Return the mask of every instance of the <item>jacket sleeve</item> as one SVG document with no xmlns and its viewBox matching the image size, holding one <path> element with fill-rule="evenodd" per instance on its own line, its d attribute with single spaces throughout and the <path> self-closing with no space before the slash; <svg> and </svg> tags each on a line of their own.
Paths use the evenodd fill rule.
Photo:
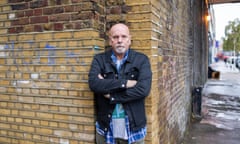
<svg viewBox="0 0 240 144">
<path fill-rule="evenodd" d="M 89 81 L 89 87 L 94 93 L 103 94 L 107 94 L 112 93 L 116 91 L 121 91 L 126 90 L 126 83 L 127 81 L 123 79 L 100 79 L 99 80 L 98 75 L 102 73 L 102 69 L 104 69 L 103 65 L 104 65 L 105 62 L 104 61 L 105 59 L 99 55 L 96 55 L 93 60 L 91 66 L 89 73 L 89 78 L 88 83 Z"/>
<path fill-rule="evenodd" d="M 111 95 L 110 100 L 111 103 L 124 103 L 140 99 L 143 99 L 149 95 L 151 87 L 152 79 L 152 73 L 150 64 L 149 60 L 145 55 L 144 58 L 142 61 L 139 73 L 139 77 L 137 81 L 137 83 L 133 88 L 129 88 L 124 91 L 113 93 L 109 95 Z"/>
</svg>

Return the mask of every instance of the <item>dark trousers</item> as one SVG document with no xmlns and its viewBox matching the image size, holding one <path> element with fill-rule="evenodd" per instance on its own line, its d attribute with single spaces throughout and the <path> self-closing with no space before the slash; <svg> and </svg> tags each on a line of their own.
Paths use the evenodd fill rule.
<svg viewBox="0 0 240 144">
<path fill-rule="evenodd" d="M 97 133 L 96 134 L 96 144 L 107 144 L 105 141 L 105 137 Z M 116 144 L 128 144 L 128 141 L 126 140 L 119 139 L 115 139 Z M 144 139 L 141 140 L 137 142 L 131 143 L 134 144 L 144 144 Z"/>
</svg>

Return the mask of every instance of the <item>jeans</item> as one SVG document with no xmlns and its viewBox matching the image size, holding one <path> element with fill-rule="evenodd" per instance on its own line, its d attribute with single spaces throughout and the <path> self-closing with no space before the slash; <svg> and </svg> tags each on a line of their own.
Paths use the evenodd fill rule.
<svg viewBox="0 0 240 144">
<path fill-rule="evenodd" d="M 97 133 L 96 134 L 96 144 L 106 144 L 105 139 L 105 137 Z M 128 144 L 128 141 L 126 140 L 119 139 L 115 139 L 116 144 Z M 144 144 L 144 139 L 141 140 L 133 143 L 131 144 Z"/>
</svg>

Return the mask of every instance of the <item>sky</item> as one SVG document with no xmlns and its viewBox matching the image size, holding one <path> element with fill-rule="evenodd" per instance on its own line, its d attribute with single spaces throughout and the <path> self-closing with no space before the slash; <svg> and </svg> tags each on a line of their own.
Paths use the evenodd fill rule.
<svg viewBox="0 0 240 144">
<path fill-rule="evenodd" d="M 217 4 L 213 5 L 214 10 L 215 14 L 216 31 L 216 38 L 217 40 L 221 40 L 221 36 L 222 37 L 226 36 L 224 34 L 225 26 L 229 24 L 228 23 L 229 21 L 233 21 L 234 19 L 239 18 L 240 20 L 240 3 L 231 3 L 227 4 Z"/>
</svg>

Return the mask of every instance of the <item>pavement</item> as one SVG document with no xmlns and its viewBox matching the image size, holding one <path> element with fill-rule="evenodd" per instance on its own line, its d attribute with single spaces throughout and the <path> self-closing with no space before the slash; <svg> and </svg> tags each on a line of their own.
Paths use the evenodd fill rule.
<svg viewBox="0 0 240 144">
<path fill-rule="evenodd" d="M 202 104 L 201 117 L 193 117 L 190 126 L 182 143 L 180 144 L 240 144 L 240 71 L 232 65 L 226 64 L 222 61 L 212 64 L 211 67 L 216 70 L 220 72 L 220 78 L 216 80 L 217 79 L 209 79 L 204 86 L 202 92 Z"/>
</svg>

